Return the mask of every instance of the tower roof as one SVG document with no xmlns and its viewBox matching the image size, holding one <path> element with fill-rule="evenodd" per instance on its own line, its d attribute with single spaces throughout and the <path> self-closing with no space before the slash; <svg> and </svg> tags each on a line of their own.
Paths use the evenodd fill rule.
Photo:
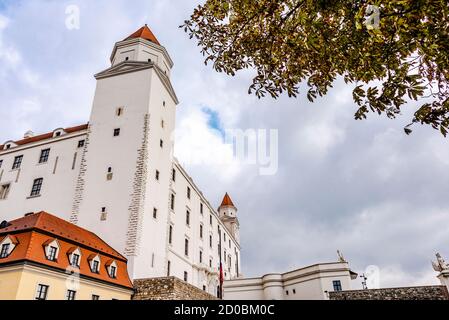
<svg viewBox="0 0 449 320">
<path fill-rule="evenodd" d="M 227 194 L 229 193 L 226 193 L 223 199 L 221 206 L 231 206 L 235 207 L 235 206 L 232 201 L 229 195 Z"/>
<path fill-rule="evenodd" d="M 145 23 L 145 26 L 142 27 L 138 30 L 126 38 L 125 40 L 140 38 L 145 39 L 158 45 L 160 45 L 159 41 L 157 39 L 153 33 Z"/>
</svg>

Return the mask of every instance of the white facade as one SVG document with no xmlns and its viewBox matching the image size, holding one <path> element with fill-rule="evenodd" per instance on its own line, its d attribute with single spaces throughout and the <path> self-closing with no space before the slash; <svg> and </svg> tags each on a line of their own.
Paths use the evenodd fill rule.
<svg viewBox="0 0 449 320">
<path fill-rule="evenodd" d="M 328 292 L 334 291 L 347 290 L 351 290 L 351 280 L 356 279 L 357 275 L 350 270 L 347 262 L 335 262 L 312 265 L 304 268 L 281 274 L 274 273 L 265 275 L 259 278 L 249 278 L 229 280 L 224 283 L 224 299 L 227 300 L 328 300 Z"/>
<path fill-rule="evenodd" d="M 0 220 L 12 220 L 30 212 L 46 211 L 79 225 L 97 234 L 109 244 L 127 257 L 130 276 L 133 279 L 173 275 L 213 294 L 217 293 L 219 266 L 219 231 L 222 237 L 222 262 L 226 280 L 237 277 L 240 269 L 240 247 L 237 230 L 227 219 L 221 218 L 173 156 L 175 120 L 178 101 L 170 82 L 170 70 L 174 64 L 163 47 L 148 39 L 137 37 L 118 42 L 115 46 L 111 58 L 112 67 L 96 75 L 97 83 L 92 110 L 88 125 L 56 131 L 62 133 L 34 137 L 28 133 L 28 139 L 6 143 L 0 147 Z M 44 149 L 50 149 L 48 159 L 43 163 L 38 163 Z M 18 156 L 24 156 L 19 168 L 13 169 L 14 158 Z M 41 178 L 41 184 L 37 194 L 31 196 L 33 186 Z"/>
</svg>

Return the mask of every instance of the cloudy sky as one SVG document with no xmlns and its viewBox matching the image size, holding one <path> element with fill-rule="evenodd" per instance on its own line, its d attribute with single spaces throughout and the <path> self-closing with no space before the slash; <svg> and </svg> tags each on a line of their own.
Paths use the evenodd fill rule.
<svg viewBox="0 0 449 320">
<path fill-rule="evenodd" d="M 0 141 L 20 138 L 28 129 L 38 133 L 87 122 L 96 85 L 93 75 L 109 66 L 109 56 L 114 44 L 147 23 L 171 55 L 175 63 L 172 75 L 172 81 L 181 102 L 177 113 L 176 154 L 213 205 L 218 205 L 225 191 L 229 192 L 238 208 L 241 226 L 242 266 L 246 277 L 271 272 L 281 272 L 319 262 L 335 261 L 337 248 L 342 251 L 354 270 L 361 273 L 370 265 L 379 266 L 381 286 L 395 286 L 439 283 L 429 263 L 438 250 L 449 259 L 449 169 L 449 142 L 435 131 L 417 126 L 412 136 L 405 136 L 403 129 L 410 119 L 414 106 L 412 102 L 399 119 L 392 121 L 373 114 L 364 122 L 352 120 L 356 108 L 351 99 L 351 88 L 338 81 L 328 96 L 311 105 L 304 97 L 259 100 L 246 94 L 253 72 L 243 71 L 233 78 L 220 74 L 205 66 L 198 47 L 178 27 L 199 2 L 190 0 L 155 0 L 151 1 L 93 0 L 80 1 L 0 0 Z M 210 158 L 220 159 L 233 151 L 222 135 L 226 129 L 278 130 L 278 171 L 273 175 L 261 175 L 259 165 L 239 163 L 211 163 Z M 80 30 L 70 30 L 65 27 L 67 5 L 76 5 L 80 10 Z M 190 149 L 206 157 L 192 162 Z"/>
</svg>

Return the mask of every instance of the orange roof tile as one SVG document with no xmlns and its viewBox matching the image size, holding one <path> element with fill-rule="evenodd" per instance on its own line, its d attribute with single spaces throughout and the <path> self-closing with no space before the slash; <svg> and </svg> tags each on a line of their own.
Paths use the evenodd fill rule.
<svg viewBox="0 0 449 320">
<path fill-rule="evenodd" d="M 47 133 L 27 138 L 16 141 L 13 142 L 17 145 L 20 146 L 40 141 L 50 139 L 53 137 L 53 131 L 48 133 Z M 66 133 L 71 133 L 85 130 L 88 128 L 88 124 L 85 124 L 77 126 L 63 129 Z M 4 149 L 4 145 L 0 145 L 0 151 Z"/>
<path fill-rule="evenodd" d="M 226 193 L 223 199 L 221 206 L 231 206 L 235 207 L 235 206 L 232 201 L 229 195 L 227 194 L 229 193 Z"/>
<path fill-rule="evenodd" d="M 82 257 L 80 263 L 80 274 L 85 276 L 117 285 L 132 288 L 132 284 L 127 271 L 127 259 L 111 247 L 95 234 L 87 230 L 45 212 L 40 212 L 11 221 L 8 226 L 0 230 L 0 240 L 6 236 L 14 236 L 17 240 L 18 244 L 7 258 L 0 259 L 0 266 L 13 262 L 25 261 L 29 261 L 50 267 L 65 270 L 70 265 L 69 256 L 74 250 L 74 246 L 80 249 Z M 47 259 L 45 255 L 44 246 L 55 239 L 57 239 L 60 246 L 60 251 L 57 261 L 51 261 Z M 92 272 L 89 265 L 88 257 L 92 255 L 99 255 L 101 262 L 101 267 L 99 273 Z M 112 259 L 117 262 L 117 274 L 115 278 L 109 277 L 105 263 Z"/>
<path fill-rule="evenodd" d="M 161 45 L 155 36 L 146 24 L 144 26 L 126 38 L 125 40 L 133 39 L 138 38 L 142 38 L 150 41 L 158 45 Z"/>
</svg>

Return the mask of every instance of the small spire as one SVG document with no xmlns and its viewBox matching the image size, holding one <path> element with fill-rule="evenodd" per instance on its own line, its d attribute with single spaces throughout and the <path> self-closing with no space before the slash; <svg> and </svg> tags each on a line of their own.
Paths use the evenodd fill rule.
<svg viewBox="0 0 449 320">
<path fill-rule="evenodd" d="M 231 206 L 235 207 L 235 206 L 232 201 L 229 195 L 227 194 L 229 193 L 226 193 L 223 199 L 221 206 Z"/>
</svg>

